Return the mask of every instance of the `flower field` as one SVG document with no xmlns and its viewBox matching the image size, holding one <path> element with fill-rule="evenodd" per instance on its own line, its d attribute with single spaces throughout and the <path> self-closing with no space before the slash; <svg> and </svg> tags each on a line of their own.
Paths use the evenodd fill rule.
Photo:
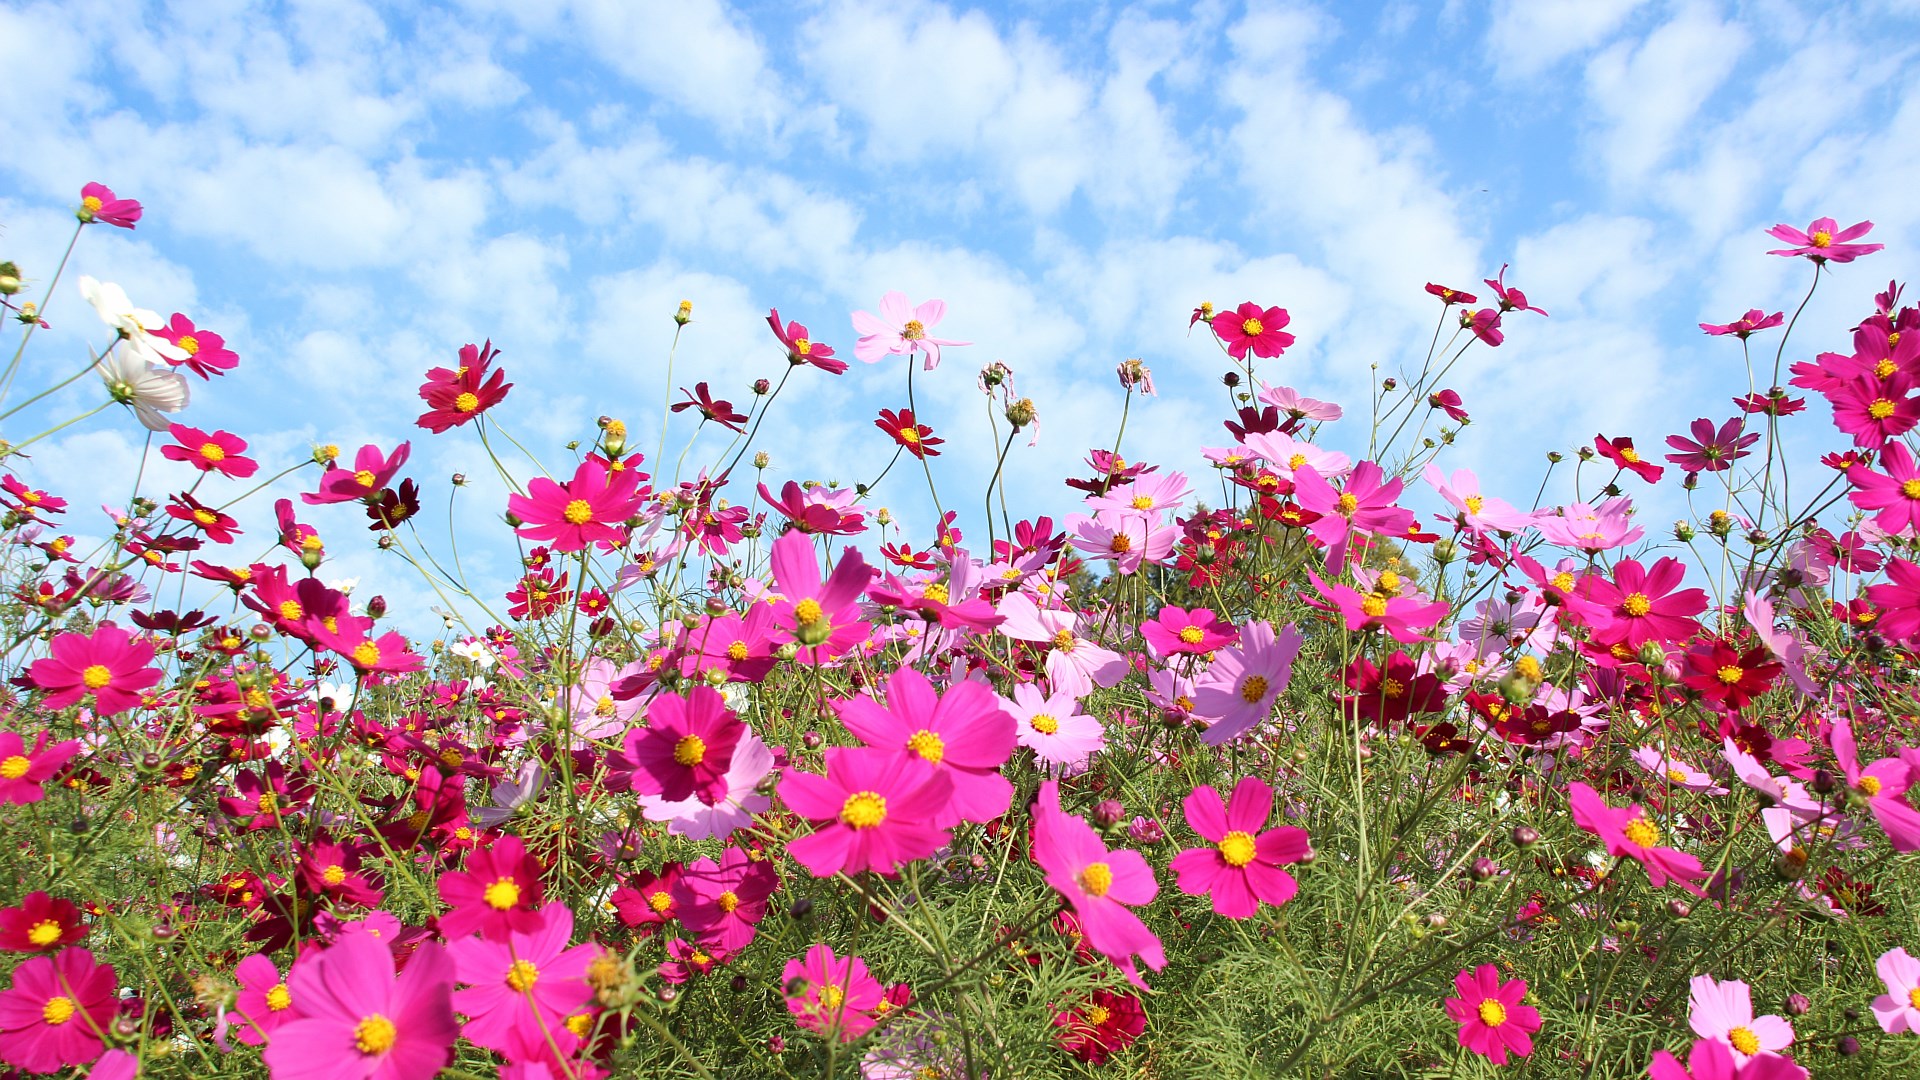
<svg viewBox="0 0 1920 1080">
<path fill-rule="evenodd" d="M 1920 817 L 1907 794 L 1919 780 L 1920 310 L 1858 278 L 1872 225 L 1821 220 L 1755 237 L 1754 257 L 1798 260 L 1808 291 L 1702 328 L 1745 362 L 1686 432 L 1607 432 L 1545 457 L 1576 498 L 1491 490 L 1447 456 L 1476 417 L 1447 378 L 1470 350 L 1520 350 L 1543 309 L 1501 270 L 1471 290 L 1431 283 L 1436 326 L 1423 363 L 1342 404 L 1289 384 L 1286 351 L 1307 328 L 1270 298 L 1194 309 L 1189 342 L 1224 373 L 1220 421 L 1179 461 L 1135 461 L 1125 435 L 1156 391 L 1146 363 L 1117 364 L 1126 406 L 1052 506 L 1010 507 L 1006 483 L 1046 412 L 999 361 L 957 376 L 969 343 L 941 337 L 946 304 L 888 292 L 869 312 L 768 312 L 764 378 L 735 388 L 673 373 L 698 324 L 682 302 L 659 415 L 581 418 L 571 444 L 521 445 L 506 345 L 452 343 L 420 380 L 418 430 L 293 461 L 255 460 L 247 433 L 194 427 L 190 396 L 251 375 L 247 361 L 187 312 L 164 317 L 50 252 L 2 252 L 0 504 L 5 505 L 0 765 L 0 1062 L 18 1076 L 593 1080 L 600 1077 L 1642 1077 L 1703 1080 L 1920 1076 Z M 885 450 L 852 486 L 766 479 L 789 382 L 841 378 L 904 382 L 870 438 Z M 472 439 L 507 490 L 496 535 L 460 543 L 512 545 L 521 568 L 508 590 L 485 589 L 414 527 L 423 503 L 463 486 L 409 469 L 417 441 Z M 105 520 L 70 502 L 47 437 L 76 425 L 121 425 L 198 478 L 185 491 L 154 487 L 143 471 Z M 916 400 L 966 394 L 991 420 L 993 474 L 956 475 Z M 90 355 L 58 358 L 64 382 L 18 385 L 46 317 L 89 326 Z M 328 582 L 335 552 L 371 547 L 420 610 Z M 1798 341 L 1795 321 L 1817 288 L 1858 294 L 1849 340 Z M 95 182 L 81 189 L 75 235 L 140 225 L 141 205 Z M 932 534 L 899 529 L 881 495 L 936 508 Z M 39 423 L 50 395 L 89 386 L 96 407 Z M 664 432 L 674 413 L 701 423 L 676 462 Z M 1688 516 L 1657 526 L 1638 507 L 1663 499 Z"/>
</svg>

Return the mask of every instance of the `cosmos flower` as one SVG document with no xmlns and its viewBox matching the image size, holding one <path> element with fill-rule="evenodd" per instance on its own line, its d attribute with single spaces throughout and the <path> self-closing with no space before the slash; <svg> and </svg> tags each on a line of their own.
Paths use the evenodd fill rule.
<svg viewBox="0 0 1920 1080">
<path fill-rule="evenodd" d="M 1463 1048 L 1485 1057 L 1495 1065 L 1506 1065 L 1510 1053 L 1523 1057 L 1529 1056 L 1532 1048 L 1530 1033 L 1540 1030 L 1542 1020 L 1538 1010 L 1521 1003 L 1527 990 L 1526 980 L 1516 979 L 1503 982 L 1495 965 L 1482 964 L 1472 972 L 1462 969 L 1455 977 L 1456 995 L 1445 1000 L 1443 1006 L 1449 1017 L 1459 1024 L 1458 1041 Z"/>
</svg>

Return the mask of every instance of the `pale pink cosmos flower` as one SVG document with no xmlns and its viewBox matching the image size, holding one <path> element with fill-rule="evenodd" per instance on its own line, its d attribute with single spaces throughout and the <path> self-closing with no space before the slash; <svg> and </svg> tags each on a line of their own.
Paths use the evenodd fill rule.
<svg viewBox="0 0 1920 1080">
<path fill-rule="evenodd" d="M 1573 503 L 1560 508 L 1558 512 L 1542 512 L 1535 517 L 1534 526 L 1551 543 L 1593 553 L 1634 543 L 1644 536 L 1644 530 L 1632 524 L 1630 516 L 1631 501 L 1622 495 L 1597 504 Z"/>
<path fill-rule="evenodd" d="M 638 801 L 644 816 L 649 820 L 667 823 L 669 833 L 692 840 L 724 839 L 737 829 L 751 826 L 754 816 L 766 811 L 772 805 L 770 796 L 759 793 L 759 786 L 773 770 L 775 757 L 763 740 L 749 730 L 743 734 L 735 749 L 724 777 L 725 793 L 711 805 L 696 796 L 674 802 L 652 794 L 640 796 Z"/>
<path fill-rule="evenodd" d="M 1876 1020 L 1886 1033 L 1897 1034 L 1920 1030 L 1920 961 L 1911 956 L 1903 947 L 1895 947 L 1881 955 L 1876 962 L 1876 970 L 1889 992 L 1874 999 L 1871 1005 Z"/>
<path fill-rule="evenodd" d="M 1345 476 L 1352 466 L 1351 459 L 1345 454 L 1320 448 L 1311 443 L 1277 432 L 1248 433 L 1244 441 L 1247 450 L 1266 461 L 1271 469 L 1281 478 L 1291 481 L 1297 468 L 1308 467 L 1324 478 L 1338 479 Z"/>
<path fill-rule="evenodd" d="M 1181 506 L 1191 492 L 1188 478 L 1179 471 L 1144 475 L 1126 483 L 1113 486 L 1106 494 L 1087 497 L 1086 504 L 1092 508 L 1151 513 L 1175 510 Z"/>
<path fill-rule="evenodd" d="M 1097 561 L 1113 561 L 1115 572 L 1122 574 L 1137 573 L 1144 564 L 1159 564 L 1167 559 L 1179 537 L 1179 528 L 1160 522 L 1158 512 L 1144 513 L 1131 510 L 1101 509 L 1091 517 L 1076 513 L 1067 515 L 1063 523 L 1069 531 L 1072 545 Z"/>
<path fill-rule="evenodd" d="M 1662 749 L 1650 746 L 1643 746 L 1634 750 L 1632 756 L 1635 762 L 1664 783 L 1689 791 L 1720 795 L 1727 794 L 1727 789 L 1719 784 L 1708 774 L 1681 760 L 1670 756 Z"/>
<path fill-rule="evenodd" d="M 1469 531 L 1480 533 L 1490 530 L 1509 534 L 1522 532 L 1534 522 L 1534 513 L 1520 511 L 1504 500 L 1484 495 L 1477 477 L 1468 469 L 1457 470 L 1449 478 L 1436 464 L 1428 463 L 1422 476 L 1458 513 L 1458 521 Z"/>
<path fill-rule="evenodd" d="M 1118 683 L 1128 671 L 1127 660 L 1119 654 L 1099 646 L 1077 634 L 1078 616 L 1066 611 L 1041 609 L 1022 591 L 1006 596 L 998 606 L 998 613 L 1006 619 L 998 628 L 998 632 L 1012 639 L 1047 644 L 1045 670 L 1053 691 L 1070 693 L 1075 698 L 1085 697 L 1096 686 L 1109 687 Z"/>
<path fill-rule="evenodd" d="M 1729 736 L 1723 738 L 1723 757 L 1732 767 L 1736 778 L 1749 787 L 1765 796 L 1776 806 L 1786 809 L 1799 818 L 1813 820 L 1825 816 L 1826 811 L 1820 800 L 1810 795 L 1804 786 L 1789 778 L 1773 776 L 1757 758 L 1743 749 Z"/>
<path fill-rule="evenodd" d="M 1305 639 L 1291 623 L 1276 633 L 1270 622 L 1254 620 L 1243 628 L 1240 645 L 1221 651 L 1209 669 L 1195 680 L 1193 715 L 1212 721 L 1200 737 L 1205 744 L 1217 747 L 1241 735 L 1268 718 L 1278 697 L 1290 682 L 1293 664 Z"/>
<path fill-rule="evenodd" d="M 1031 749 L 1042 763 L 1063 768 L 1081 765 L 1106 745 L 1105 730 L 1099 719 L 1083 712 L 1076 698 L 1065 692 L 1045 693 L 1031 682 L 1015 685 L 1011 700 L 1002 698 L 1003 708 L 1015 718 L 1017 744 Z"/>
<path fill-rule="evenodd" d="M 1268 386 L 1262 383 L 1255 396 L 1261 403 L 1275 407 L 1295 420 L 1326 421 L 1339 420 L 1344 412 L 1340 405 L 1306 397 L 1293 388 L 1285 386 Z"/>
<path fill-rule="evenodd" d="M 1707 975 L 1693 977 L 1690 983 L 1690 1026 L 1697 1035 L 1725 1043 L 1734 1053 L 1736 1064 L 1743 1066 L 1752 1057 L 1782 1050 L 1794 1042 L 1794 1030 L 1789 1022 L 1776 1015 L 1754 1016 L 1748 983 L 1737 980 L 1721 982 Z"/>
<path fill-rule="evenodd" d="M 644 702 L 637 696 L 617 701 L 612 689 L 628 677 L 641 673 L 645 668 L 645 663 L 639 660 L 620 667 L 605 658 L 595 657 L 588 662 L 578 684 L 563 691 L 564 706 L 571 715 L 575 735 L 582 739 L 611 739 L 623 734 Z"/>
<path fill-rule="evenodd" d="M 878 317 L 863 310 L 852 313 L 852 324 L 860 336 L 854 350 L 856 358 L 872 364 L 890 355 L 920 352 L 925 356 L 924 370 L 932 370 L 939 364 L 941 347 L 970 346 L 970 342 L 933 338 L 929 333 L 944 317 L 946 306 L 943 300 L 931 299 L 915 307 L 901 291 L 890 291 L 882 297 Z"/>
</svg>

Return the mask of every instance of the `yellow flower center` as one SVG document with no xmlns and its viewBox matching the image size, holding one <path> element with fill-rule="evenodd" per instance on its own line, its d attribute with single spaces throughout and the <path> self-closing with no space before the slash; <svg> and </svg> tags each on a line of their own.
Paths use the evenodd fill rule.
<svg viewBox="0 0 1920 1080">
<path fill-rule="evenodd" d="M 304 609 L 298 601 L 289 599 L 282 602 L 278 607 L 282 618 L 291 621 L 296 621 L 304 618 Z"/>
<path fill-rule="evenodd" d="M 1254 859 L 1256 852 L 1256 841 L 1248 832 L 1235 830 L 1227 833 L 1217 846 L 1222 857 L 1228 865 L 1236 868 L 1245 866 Z"/>
<path fill-rule="evenodd" d="M 595 704 L 593 712 L 597 717 L 604 718 L 613 716 L 617 708 L 616 702 L 609 695 L 602 695 Z"/>
<path fill-rule="evenodd" d="M 920 320 L 914 319 L 907 322 L 903 328 L 901 335 L 903 339 L 910 341 L 918 341 L 925 337 L 925 326 Z"/>
<path fill-rule="evenodd" d="M 1863 775 L 1857 785 L 1860 791 L 1870 798 L 1878 795 L 1882 787 L 1881 781 L 1876 777 L 1869 775 Z"/>
<path fill-rule="evenodd" d="M 1249 318 L 1243 321 L 1241 328 L 1244 335 L 1250 337 L 1256 337 L 1264 332 L 1264 326 L 1260 319 L 1254 318 Z"/>
<path fill-rule="evenodd" d="M 375 485 L 376 477 L 372 470 L 357 470 L 353 475 L 353 479 L 355 483 L 364 488 L 371 488 Z"/>
<path fill-rule="evenodd" d="M 19 755 L 14 755 L 0 761 L 0 778 L 11 779 L 18 779 L 27 774 L 33 764 L 29 758 Z"/>
<path fill-rule="evenodd" d="M 828 1011 L 836 1011 L 840 1009 L 845 999 L 845 991 L 837 985 L 828 985 L 821 991 L 821 1000 Z"/>
<path fill-rule="evenodd" d="M 721 893 L 716 899 L 716 904 L 723 912 L 730 913 L 736 910 L 740 902 L 739 897 L 733 891 L 729 890 Z"/>
<path fill-rule="evenodd" d="M 44 920 L 32 926 L 27 935 L 30 943 L 37 948 L 43 948 L 59 940 L 62 933 L 62 926 L 54 920 Z"/>
<path fill-rule="evenodd" d="M 1635 592 L 1627 595 L 1622 602 L 1622 608 L 1628 616 L 1641 617 L 1647 615 L 1651 609 L 1651 603 L 1648 597 L 1643 593 Z"/>
<path fill-rule="evenodd" d="M 1716 679 L 1722 684 L 1728 686 L 1737 685 L 1743 677 L 1745 671 L 1737 665 L 1726 665 L 1719 668 L 1716 672 Z"/>
<path fill-rule="evenodd" d="M 1154 501 L 1151 497 L 1143 495 L 1137 495 L 1131 501 L 1132 508 L 1139 511 L 1146 511 L 1152 509 L 1154 505 Z"/>
<path fill-rule="evenodd" d="M 1822 229 L 1811 234 L 1810 238 L 1810 245 L 1816 248 L 1823 249 L 1828 248 L 1832 243 L 1832 237 L 1830 233 Z"/>
<path fill-rule="evenodd" d="M 77 1011 L 73 1000 L 64 996 L 55 996 L 48 1000 L 42 1010 L 43 1018 L 47 1024 L 57 1026 L 69 1022 Z"/>
<path fill-rule="evenodd" d="M 112 672 L 106 665 L 94 664 L 84 668 L 81 674 L 81 680 L 86 689 L 96 691 L 109 685 L 112 680 Z"/>
<path fill-rule="evenodd" d="M 383 1015 L 376 1013 L 366 1017 L 354 1027 L 355 1044 L 361 1053 L 368 1055 L 383 1054 L 392 1048 L 397 1038 L 397 1030 L 393 1022 Z"/>
<path fill-rule="evenodd" d="M 1095 897 L 1104 897 L 1110 889 L 1113 881 L 1113 874 L 1109 864 L 1097 862 L 1087 865 L 1078 876 L 1079 884 L 1088 895 Z"/>
<path fill-rule="evenodd" d="M 1669 769 L 1666 774 L 1669 779 L 1676 783 L 1683 783 L 1687 782 L 1688 778 L 1687 774 L 1677 769 Z"/>
<path fill-rule="evenodd" d="M 811 340 L 806 338 L 796 338 L 792 343 L 793 352 L 801 356 L 809 356 L 813 347 Z"/>
<path fill-rule="evenodd" d="M 82 207 L 89 219 L 98 213 L 103 207 L 103 200 L 96 196 L 89 195 L 82 198 Z"/>
<path fill-rule="evenodd" d="M 479 398 L 473 392 L 461 392 L 454 401 L 455 410 L 462 413 L 471 413 L 477 410 L 479 403 Z"/>
<path fill-rule="evenodd" d="M 217 515 L 211 510 L 205 508 L 201 508 L 193 511 L 192 515 L 195 521 L 204 526 L 209 526 L 215 524 L 218 519 Z"/>
<path fill-rule="evenodd" d="M 928 729 L 921 729 L 913 734 L 908 741 L 908 749 L 919 757 L 933 765 L 939 765 L 944 756 L 944 742 L 940 736 Z"/>
<path fill-rule="evenodd" d="M 568 502 L 563 511 L 563 518 L 569 524 L 577 526 L 586 524 L 592 520 L 594 516 L 593 508 L 588 501 L 581 499 L 576 499 Z"/>
<path fill-rule="evenodd" d="M 1297 469 L 1307 464 L 1307 456 L 1301 453 L 1296 452 L 1290 456 L 1287 462 L 1289 468 L 1293 469 Z"/>
<path fill-rule="evenodd" d="M 1407 688 L 1405 684 L 1398 679 L 1388 678 L 1382 681 L 1382 692 L 1385 697 L 1391 699 L 1398 699 L 1406 693 Z"/>
<path fill-rule="evenodd" d="M 1910 1007 L 1920 1010 L 1920 988 L 1916 988 L 1908 991 L 1908 999 Z"/>
<path fill-rule="evenodd" d="M 514 879 L 503 877 L 488 885 L 483 893 L 483 900 L 488 906 L 497 911 L 507 911 L 519 904 L 522 890 Z"/>
<path fill-rule="evenodd" d="M 1908 479 L 1900 485 L 1901 494 L 1906 498 L 1920 500 L 1920 479 Z"/>
<path fill-rule="evenodd" d="M 1054 634 L 1052 641 L 1053 648 L 1063 652 L 1071 652 L 1075 645 L 1076 640 L 1072 630 L 1062 629 Z"/>
<path fill-rule="evenodd" d="M 703 761 L 706 751 L 705 741 L 698 736 L 689 734 L 676 741 L 673 753 L 674 760 L 681 766 L 690 768 L 699 764 Z"/>
<path fill-rule="evenodd" d="M 1204 640 L 1204 632 L 1197 627 L 1191 625 L 1181 629 L 1178 633 L 1179 640 L 1188 645 L 1196 645 Z"/>
<path fill-rule="evenodd" d="M 347 873 L 344 867 L 338 864 L 333 864 L 326 867 L 322 875 L 324 881 L 329 885 L 340 885 L 347 878 Z"/>
<path fill-rule="evenodd" d="M 1473 514 L 1478 514 L 1484 504 L 1484 498 L 1479 495 L 1473 495 L 1467 497 L 1463 500 L 1469 512 Z"/>
<path fill-rule="evenodd" d="M 1111 1017 L 1111 1010 L 1104 1006 L 1096 1005 L 1087 1010 L 1086 1019 L 1091 1026 L 1098 1027 L 1108 1022 Z"/>
<path fill-rule="evenodd" d="M 568 1017 L 564 1022 L 565 1027 L 577 1037 L 584 1039 L 592 1029 L 593 1017 L 588 1013 L 579 1013 Z"/>
<path fill-rule="evenodd" d="M 647 901 L 649 908 L 656 913 L 665 913 L 672 905 L 672 898 L 669 892 L 662 890 L 653 893 L 648 896 Z"/>
<path fill-rule="evenodd" d="M 1264 698 L 1268 692 L 1270 685 L 1269 681 L 1263 676 L 1255 674 L 1243 679 L 1239 688 L 1239 695 L 1247 704 L 1255 704 Z"/>
<path fill-rule="evenodd" d="M 843 805 L 839 820 L 853 829 L 866 829 L 876 827 L 885 821 L 887 814 L 885 798 L 872 791 L 862 791 L 849 796 Z"/>
<path fill-rule="evenodd" d="M 365 668 L 370 668 L 381 662 L 381 650 L 372 641 L 366 641 L 356 646 L 352 652 L 352 660 L 358 666 Z"/>
<path fill-rule="evenodd" d="M 532 962 L 523 959 L 512 962 L 506 975 L 505 982 L 515 992 L 525 992 L 535 984 L 538 978 L 538 969 Z"/>
<path fill-rule="evenodd" d="M 291 995 L 285 983 L 279 983 L 268 990 L 264 997 L 269 1011 L 274 1012 L 284 1011 L 292 1006 Z"/>
<path fill-rule="evenodd" d="M 259 796 L 256 802 L 257 809 L 260 814 L 271 815 L 277 813 L 278 805 L 277 793 L 270 791 L 266 791 Z"/>
<path fill-rule="evenodd" d="M 1356 496 L 1350 493 L 1343 493 L 1338 497 L 1337 510 L 1342 516 L 1350 517 L 1358 510 L 1358 500 Z"/>
<path fill-rule="evenodd" d="M 1364 614 L 1369 618 L 1381 618 L 1386 614 L 1388 603 L 1387 599 L 1376 594 L 1368 594 L 1362 598 L 1361 605 Z"/>
<path fill-rule="evenodd" d="M 1656 846 L 1662 837 L 1658 827 L 1642 815 L 1635 817 L 1625 825 L 1622 831 L 1625 837 L 1630 843 L 1643 848 L 1650 848 Z"/>
<path fill-rule="evenodd" d="M 903 427 L 900 431 L 900 436 L 903 441 L 910 444 L 918 444 L 920 441 L 920 437 L 917 431 L 914 427 Z"/>
<path fill-rule="evenodd" d="M 211 463 L 219 463 L 227 458 L 227 451 L 220 445 L 212 442 L 208 442 L 203 444 L 199 451 L 200 455 L 204 461 Z"/>
<path fill-rule="evenodd" d="M 1130 536 L 1124 533 L 1116 533 L 1110 541 L 1110 552 L 1116 554 L 1125 554 L 1131 550 L 1132 544 Z"/>
<path fill-rule="evenodd" d="M 1752 1055 L 1758 1052 L 1760 1048 L 1759 1038 L 1748 1028 L 1744 1026 L 1737 1026 L 1730 1029 L 1728 1033 L 1728 1039 L 1733 1048 L 1743 1054 Z"/>
<path fill-rule="evenodd" d="M 1057 733 L 1059 726 L 1058 720 L 1052 715 L 1043 713 L 1034 715 L 1029 722 L 1034 730 L 1044 735 L 1051 735 Z"/>
<path fill-rule="evenodd" d="M 1562 571 L 1554 575 L 1550 580 L 1551 584 L 1556 588 L 1564 592 L 1569 591 L 1574 587 L 1575 579 L 1571 572 Z"/>
<path fill-rule="evenodd" d="M 810 626 L 819 622 L 823 616 L 823 611 L 820 604 L 816 600 L 809 598 L 801 601 L 795 605 L 795 616 L 797 624 L 804 626 Z"/>
<path fill-rule="evenodd" d="M 1875 420 L 1884 420 L 1892 416 L 1896 410 L 1894 402 L 1886 398 L 1880 398 L 1873 401 L 1867 410 L 1870 417 Z"/>
<path fill-rule="evenodd" d="M 1505 1007 L 1500 1001 L 1492 999 L 1485 999 L 1478 1004 L 1477 1013 L 1482 1023 L 1490 1027 L 1497 1027 L 1507 1022 L 1507 1012 Z"/>
</svg>

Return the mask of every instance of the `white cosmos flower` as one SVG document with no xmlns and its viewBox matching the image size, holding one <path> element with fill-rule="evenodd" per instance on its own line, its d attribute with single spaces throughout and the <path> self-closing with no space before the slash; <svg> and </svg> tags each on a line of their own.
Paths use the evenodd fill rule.
<svg viewBox="0 0 1920 1080">
<path fill-rule="evenodd" d="M 97 361 L 94 367 L 114 400 L 132 407 L 143 426 L 158 433 L 169 429 L 169 422 L 162 414 L 179 412 L 188 404 L 190 393 L 186 379 L 180 374 L 157 367 L 146 359 L 138 349 L 115 348 Z"/>
<path fill-rule="evenodd" d="M 185 362 L 190 356 L 185 350 L 150 333 L 167 325 L 156 311 L 135 307 L 123 289 L 115 283 L 100 282 L 89 276 L 81 276 L 78 285 L 84 297 L 104 322 L 129 340 L 137 350 L 153 353 L 156 360 L 162 358 L 171 363 Z"/>
</svg>

